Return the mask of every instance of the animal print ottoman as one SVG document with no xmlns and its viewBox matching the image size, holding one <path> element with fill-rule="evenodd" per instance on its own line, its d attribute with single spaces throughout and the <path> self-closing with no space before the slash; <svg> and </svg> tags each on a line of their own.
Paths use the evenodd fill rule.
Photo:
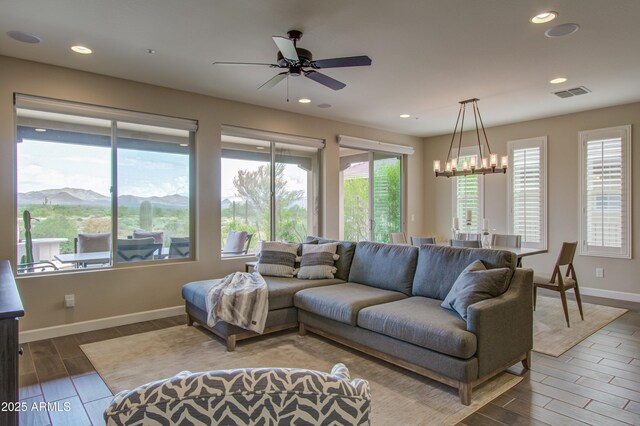
<svg viewBox="0 0 640 426">
<path fill-rule="evenodd" d="M 370 412 L 370 387 L 366 380 L 350 378 L 348 368 L 342 364 L 336 364 L 330 374 L 306 369 L 266 368 L 223 370 L 198 373 L 182 372 L 173 377 L 143 385 L 135 389 L 118 393 L 103 414 L 107 425 L 278 425 L 284 424 L 337 425 L 368 425 Z"/>
</svg>

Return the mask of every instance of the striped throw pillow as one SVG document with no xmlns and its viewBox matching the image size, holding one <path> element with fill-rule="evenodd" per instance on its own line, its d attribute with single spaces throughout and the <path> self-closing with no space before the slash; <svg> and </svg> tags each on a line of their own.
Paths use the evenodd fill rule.
<svg viewBox="0 0 640 426">
<path fill-rule="evenodd" d="M 299 243 L 289 243 L 262 241 L 260 244 L 260 251 L 258 255 L 258 261 L 255 270 L 261 274 L 267 276 L 293 277 L 296 272 L 295 265 Z"/>
<path fill-rule="evenodd" d="M 300 263 L 300 268 L 298 272 L 297 277 L 301 279 L 329 279 L 334 278 L 334 275 L 337 270 L 334 263 L 339 257 L 336 253 L 338 243 L 326 243 L 328 244 L 308 245 L 304 245 L 302 251 L 302 257 Z"/>
</svg>

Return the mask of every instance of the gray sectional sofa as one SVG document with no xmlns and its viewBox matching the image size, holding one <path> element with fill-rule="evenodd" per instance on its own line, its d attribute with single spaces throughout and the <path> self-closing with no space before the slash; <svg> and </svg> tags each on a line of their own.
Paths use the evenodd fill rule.
<svg viewBox="0 0 640 426">
<path fill-rule="evenodd" d="M 457 388 L 462 404 L 469 405 L 474 387 L 519 361 L 528 369 L 533 341 L 532 287 L 533 270 L 516 268 L 516 256 L 508 251 L 458 248 L 427 245 L 420 247 L 363 242 L 340 242 L 337 278 L 330 280 L 301 280 L 294 278 L 265 277 L 269 290 L 269 311 L 265 333 L 298 326 L 301 336 L 310 331 L 438 381 Z M 498 296 L 468 306 L 466 321 L 455 311 L 442 308 L 441 304 L 462 271 L 475 260 L 481 260 L 487 269 L 508 268 L 513 271 L 507 291 Z M 197 282 L 185 285 L 182 290 L 190 325 L 195 321 L 206 326 L 205 296 L 212 282 Z M 212 331 L 226 339 L 229 351 L 234 349 L 236 340 L 252 337 L 257 334 L 220 322 Z M 333 241 L 320 239 L 319 243 Z"/>
</svg>

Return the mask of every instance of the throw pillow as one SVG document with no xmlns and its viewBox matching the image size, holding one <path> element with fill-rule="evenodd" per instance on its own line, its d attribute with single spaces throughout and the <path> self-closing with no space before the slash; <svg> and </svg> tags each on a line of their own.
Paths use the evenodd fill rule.
<svg viewBox="0 0 640 426">
<path fill-rule="evenodd" d="M 512 271 L 508 268 L 504 268 L 486 269 L 485 265 L 478 259 L 464 269 L 443 301 L 441 305 L 444 308 L 456 311 L 465 321 L 467 318 L 467 307 L 479 301 L 499 296 L 507 290 L 511 279 Z"/>
<path fill-rule="evenodd" d="M 329 243 L 316 245 L 310 244 L 304 245 L 302 249 L 302 257 L 300 263 L 300 268 L 298 272 L 297 277 L 301 279 L 330 279 L 334 278 L 334 274 L 337 270 L 334 263 L 339 257 L 336 253 L 338 243 Z"/>
<path fill-rule="evenodd" d="M 289 243 L 262 241 L 260 245 L 260 251 L 258 254 L 258 262 L 255 268 L 256 271 L 263 275 L 272 276 L 292 277 L 296 274 L 295 265 L 299 243 Z"/>
</svg>

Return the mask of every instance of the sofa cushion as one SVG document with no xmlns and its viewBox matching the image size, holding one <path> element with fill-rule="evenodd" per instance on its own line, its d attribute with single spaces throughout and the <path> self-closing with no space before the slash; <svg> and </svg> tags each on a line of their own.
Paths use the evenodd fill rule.
<svg viewBox="0 0 640 426">
<path fill-rule="evenodd" d="M 407 245 L 396 245 L 368 242 L 359 242 L 357 245 L 349 276 L 349 282 L 359 283 L 383 289 L 401 292 L 407 295 L 411 295 L 411 288 L 418 257 L 418 248 Z"/>
<path fill-rule="evenodd" d="M 477 345 L 476 335 L 466 330 L 466 322 L 454 312 L 442 309 L 438 300 L 421 297 L 410 297 L 405 299 L 389 303 L 382 304 L 365 308 L 360 311 L 357 318 L 357 326 L 442 353 L 464 359 L 470 358 L 476 353 Z"/>
<path fill-rule="evenodd" d="M 366 307 L 406 298 L 403 293 L 385 290 L 365 285 L 354 283 L 346 283 L 302 290 L 294 295 L 294 304 L 297 308 L 341 322 L 356 326 L 357 312 Z"/>
<path fill-rule="evenodd" d="M 317 243 L 321 244 L 337 242 L 338 246 L 336 252 L 339 257 L 335 264 L 337 270 L 333 277 L 346 281 L 349 279 L 349 274 L 356 246 L 356 243 L 351 241 L 346 241 L 327 239 L 321 237 L 311 236 L 307 236 L 305 242 L 308 243 L 313 241 L 317 241 Z"/>
<path fill-rule="evenodd" d="M 296 278 L 278 277 L 264 277 L 269 289 L 268 304 L 269 311 L 291 307 L 293 306 L 293 297 L 296 292 L 303 289 L 327 285 L 338 284 L 344 283 L 344 281 L 336 279 L 306 280 L 300 280 Z M 211 288 L 220 282 L 218 278 L 217 280 L 209 280 L 197 281 L 186 284 L 182 287 L 182 297 L 188 302 L 206 312 L 206 297 Z"/>
<path fill-rule="evenodd" d="M 335 261 L 340 258 L 336 253 L 338 243 L 330 243 L 314 245 L 304 244 L 297 277 L 301 279 L 333 279 L 336 272 Z"/>
<path fill-rule="evenodd" d="M 467 317 L 467 307 L 479 301 L 499 296 L 507 290 L 513 273 L 512 269 L 506 268 L 498 268 L 487 270 L 482 261 L 476 260 L 466 267 L 456 280 L 452 288 L 441 304 L 443 308 L 455 311 L 466 321 Z"/>
<path fill-rule="evenodd" d="M 420 246 L 416 272 L 413 280 L 412 295 L 442 300 L 446 297 L 461 272 L 475 260 L 481 260 L 487 269 L 500 268 L 505 267 L 515 271 L 517 258 L 514 253 L 502 250 L 480 249 L 475 249 L 430 245 Z"/>
<path fill-rule="evenodd" d="M 294 368 L 253 368 L 211 371 L 196 373 L 184 371 L 173 377 L 146 384 L 133 389 L 119 392 L 105 410 L 104 417 L 107 425 L 187 424 L 192 425 L 269 424 L 369 424 L 370 410 L 370 389 L 368 381 L 351 378 L 345 364 L 336 364 L 330 373 Z"/>
<path fill-rule="evenodd" d="M 292 277 L 296 273 L 295 266 L 299 243 L 287 243 L 268 241 L 261 241 L 260 246 L 260 250 L 257 255 L 258 259 L 255 270 L 266 276 L 275 276 Z"/>
</svg>

